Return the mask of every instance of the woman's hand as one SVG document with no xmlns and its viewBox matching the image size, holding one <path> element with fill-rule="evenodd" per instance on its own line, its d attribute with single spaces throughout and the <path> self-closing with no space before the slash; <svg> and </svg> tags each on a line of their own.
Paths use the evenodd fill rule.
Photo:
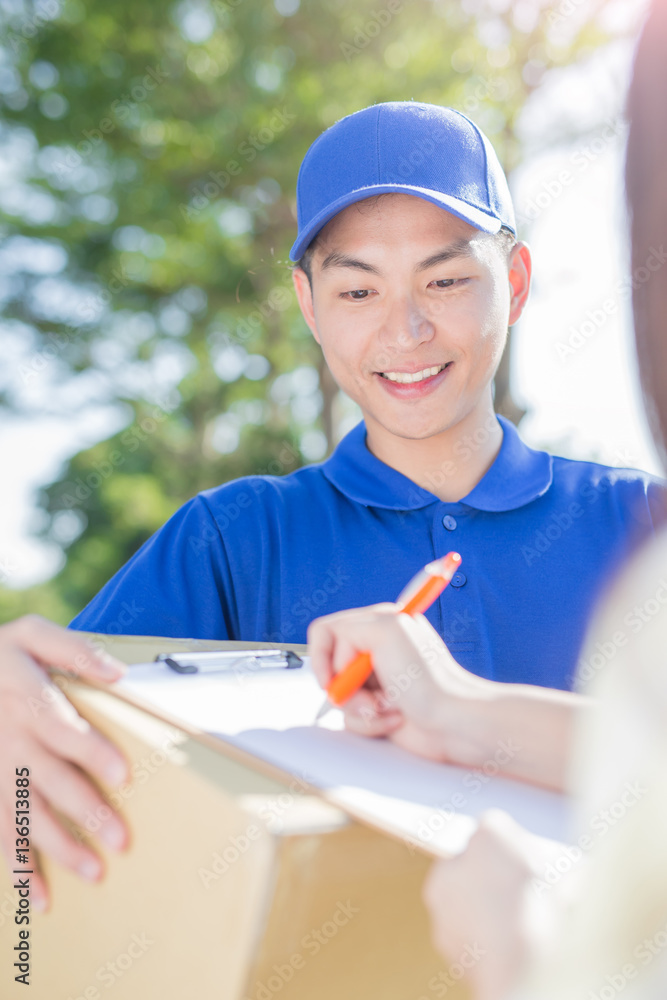
<svg viewBox="0 0 667 1000">
<path fill-rule="evenodd" d="M 371 653 L 375 673 L 367 684 L 343 706 L 347 729 L 366 735 L 389 737 L 395 743 L 413 752 L 432 759 L 475 764 L 481 750 L 474 726 L 462 725 L 465 705 L 491 697 L 492 684 L 468 672 L 456 662 L 441 639 L 423 615 L 397 614 L 396 604 L 381 604 L 365 608 L 341 612 L 315 620 L 308 628 L 308 642 L 312 668 L 322 687 L 326 688 L 333 677 L 359 651 Z"/>
<path fill-rule="evenodd" d="M 448 959 L 453 984 L 465 972 L 465 978 L 477 1000 L 505 1000 L 531 960 L 547 948 L 559 918 L 559 908 L 555 898 L 536 890 L 536 880 L 543 879 L 546 864 L 562 856 L 563 846 L 529 833 L 502 810 L 491 810 L 484 814 L 465 851 L 451 860 L 440 861 L 433 866 L 424 888 L 424 898 L 430 913 L 434 946 Z"/>
<path fill-rule="evenodd" d="M 501 766 L 502 774 L 551 789 L 563 790 L 567 779 L 573 726 L 583 712 L 589 712 L 594 704 L 582 695 L 532 685 L 503 683 L 478 677 L 457 663 L 438 634 L 423 615 L 410 616 L 398 612 L 397 605 L 388 603 L 333 614 L 313 621 L 307 632 L 312 668 L 323 689 L 357 652 L 370 652 L 375 671 L 365 686 L 343 705 L 346 728 L 364 735 L 387 738 L 407 750 L 434 760 L 478 769 L 491 759 L 498 762 L 498 748 L 509 744 L 513 749 Z"/>
</svg>

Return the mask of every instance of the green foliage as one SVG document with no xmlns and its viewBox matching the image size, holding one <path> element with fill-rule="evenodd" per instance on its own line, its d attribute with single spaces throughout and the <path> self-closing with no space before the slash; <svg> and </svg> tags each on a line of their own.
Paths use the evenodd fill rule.
<svg viewBox="0 0 667 1000">
<path fill-rule="evenodd" d="M 555 23 L 554 7 L 524 4 L 519 19 L 512 4 L 462 3 L 457 0 L 323 0 L 261 0 L 205 0 L 164 5 L 148 0 L 117 0 L 107 8 L 92 0 L 41 0 L 2 6 L 4 124 L 0 137 L 17 170 L 0 191 L 0 230 L 16 261 L 10 283 L 4 289 L 2 337 L 16 359 L 15 369 L 0 379 L 0 403 L 18 414 L 38 411 L 76 415 L 84 426 L 92 407 L 107 406 L 121 430 L 72 458 L 40 500 L 47 517 L 42 534 L 67 549 L 67 563 L 52 581 L 24 592 L 0 592 L 0 621 L 29 608 L 66 622 L 180 504 L 199 490 L 250 472 L 288 472 L 333 444 L 335 391 L 322 377 L 322 358 L 297 312 L 287 257 L 296 231 L 294 190 L 299 163 L 314 137 L 338 118 L 376 101 L 413 99 L 458 106 L 484 127 L 510 169 L 519 157 L 515 123 L 529 95 L 548 68 L 564 64 L 604 39 L 594 22 L 572 35 Z M 51 249 L 51 265 L 40 263 L 39 247 Z"/>
</svg>

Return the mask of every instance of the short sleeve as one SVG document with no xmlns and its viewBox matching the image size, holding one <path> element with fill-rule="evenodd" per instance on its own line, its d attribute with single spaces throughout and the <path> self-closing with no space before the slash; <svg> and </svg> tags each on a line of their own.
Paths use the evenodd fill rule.
<svg viewBox="0 0 667 1000">
<path fill-rule="evenodd" d="M 70 623 L 70 628 L 107 634 L 151 635 L 190 638 L 223 639 L 235 637 L 233 585 L 223 539 L 205 500 L 199 495 L 180 508 L 136 553 L 109 581 L 98 594 Z"/>
</svg>

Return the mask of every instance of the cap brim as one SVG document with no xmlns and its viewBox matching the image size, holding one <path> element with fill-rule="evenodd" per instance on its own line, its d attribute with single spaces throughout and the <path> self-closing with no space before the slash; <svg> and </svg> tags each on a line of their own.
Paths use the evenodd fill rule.
<svg viewBox="0 0 667 1000">
<path fill-rule="evenodd" d="M 298 262 L 311 241 L 330 219 L 350 205 L 379 194 L 390 193 L 404 193 L 419 197 L 435 204 L 483 232 L 493 234 L 498 233 L 503 224 L 497 217 L 452 196 L 428 189 L 404 184 L 383 184 L 364 187 L 348 193 L 343 197 L 333 202 L 312 219 L 307 227 L 300 234 L 290 250 L 290 261 Z"/>
</svg>

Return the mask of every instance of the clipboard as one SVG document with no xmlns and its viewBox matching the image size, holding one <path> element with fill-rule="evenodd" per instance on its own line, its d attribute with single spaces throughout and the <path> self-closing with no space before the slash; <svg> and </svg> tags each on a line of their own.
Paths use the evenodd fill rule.
<svg viewBox="0 0 667 1000">
<path fill-rule="evenodd" d="M 296 759 L 271 743 L 277 733 L 261 729 L 240 735 L 213 735 L 179 717 L 180 702 L 171 713 L 119 685 L 109 688 L 70 680 L 66 692 L 81 715 L 122 749 L 131 765 L 134 783 L 118 790 L 106 789 L 113 805 L 115 796 L 132 832 L 132 846 L 125 855 L 101 852 L 108 870 L 106 879 L 94 887 L 45 859 L 44 870 L 56 900 L 51 914 L 33 916 L 31 1000 L 144 1000 L 148 997 L 177 1000 L 194 994 L 200 1000 L 356 1000 L 430 997 L 447 964 L 432 948 L 428 919 L 420 893 L 436 848 L 418 840 L 411 845 L 393 824 L 403 807 L 388 794 L 337 784 L 336 774 L 312 776 L 307 743 L 289 742 Z M 189 643 L 165 639 L 102 637 L 113 655 L 144 664 L 129 671 L 159 672 L 176 691 L 219 683 L 248 694 L 259 672 L 247 672 L 248 686 L 232 671 L 181 675 L 154 658 L 161 653 L 183 655 Z M 16 942 L 11 913 L 15 898 L 5 872 L 0 877 L 0 953 L 7 956 Z M 308 667 L 304 646 L 292 649 L 303 661 L 301 668 L 262 671 L 268 682 L 307 683 Z M 191 643 L 198 654 L 208 649 L 253 652 L 242 643 Z M 0 992 L 8 1000 L 26 995 L 11 980 L 6 962 Z M 398 757 L 386 766 L 385 793 L 395 787 L 393 771 Z M 338 741 L 334 718 L 317 738 Z M 467 993 L 457 986 L 448 989 L 449 1000 L 463 1000 Z M 354 757 L 344 766 L 357 777 L 363 770 Z M 322 694 L 315 684 L 314 693 L 318 707 Z M 364 741 L 377 752 L 377 741 Z"/>
<path fill-rule="evenodd" d="M 401 842 L 357 821 L 313 792 L 307 782 L 227 741 L 142 707 L 126 692 L 71 680 L 65 691 L 81 715 L 122 749 L 135 776 L 131 785 L 105 790 L 113 807 L 118 805 L 131 831 L 131 849 L 119 855 L 98 849 L 106 867 L 106 879 L 93 886 L 45 858 L 42 866 L 55 901 L 49 914 L 31 914 L 31 1000 L 180 1000 L 187 995 L 202 1000 L 341 1000 L 367 1000 L 370 995 L 392 1000 L 421 995 L 444 964 L 433 948 L 420 891 L 431 861 L 422 853 L 410 853 Z M 5 868 L 0 870 L 0 995 L 6 1000 L 25 997 L 25 988 L 13 980 L 10 957 L 17 941 L 13 915 L 17 897 Z M 174 640 L 107 637 L 109 651 L 121 658 L 149 658 L 166 649 L 174 652 Z M 173 675 L 176 682 L 199 684 L 207 677 Z M 93 828 L 73 831 L 85 840 L 94 836 Z"/>
<path fill-rule="evenodd" d="M 181 652 L 160 653 L 155 657 L 156 662 L 164 664 L 178 674 L 187 674 L 200 673 L 204 674 L 288 669 L 297 669 L 303 666 L 303 659 L 292 650 L 256 648 L 241 651 L 223 650 L 185 653 Z"/>
</svg>

